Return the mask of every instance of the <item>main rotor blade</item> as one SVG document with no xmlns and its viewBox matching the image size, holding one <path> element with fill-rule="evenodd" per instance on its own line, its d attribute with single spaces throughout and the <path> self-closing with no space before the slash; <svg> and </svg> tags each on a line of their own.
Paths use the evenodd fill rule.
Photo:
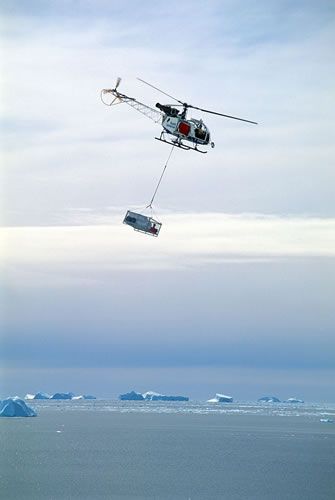
<svg viewBox="0 0 335 500">
<path fill-rule="evenodd" d="M 237 117 L 229 115 L 216 112 L 208 110 L 190 105 L 187 106 L 190 108 L 196 109 L 207 113 L 208 113 L 212 114 L 229 118 L 253 124 L 258 124 L 258 123 L 253 121 Z"/>
<path fill-rule="evenodd" d="M 207 113 L 225 117 L 253 124 L 257 124 L 259 123 L 253 121 L 233 116 L 216 112 L 208 110 L 191 105 L 182 102 L 174 97 L 142 79 L 137 77 L 138 80 L 142 82 L 174 100 L 179 103 L 187 109 L 187 108 L 191 108 L 199 110 Z"/>
<path fill-rule="evenodd" d="M 138 80 L 155 89 L 156 90 L 169 97 L 183 105 L 183 102 L 170 95 L 163 91 L 151 84 L 147 82 L 142 79 L 137 77 Z"/>
<path fill-rule="evenodd" d="M 172 103 L 174 104 L 165 104 L 165 106 L 176 107 L 184 107 L 184 104 L 178 104 Z"/>
</svg>

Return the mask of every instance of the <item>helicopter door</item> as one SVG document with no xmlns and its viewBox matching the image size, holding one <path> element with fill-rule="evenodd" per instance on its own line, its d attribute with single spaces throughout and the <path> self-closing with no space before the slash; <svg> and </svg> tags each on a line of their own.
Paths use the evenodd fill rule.
<svg viewBox="0 0 335 500">
<path fill-rule="evenodd" d="M 180 122 L 178 129 L 179 133 L 185 136 L 188 136 L 190 131 L 190 125 L 186 122 Z"/>
</svg>

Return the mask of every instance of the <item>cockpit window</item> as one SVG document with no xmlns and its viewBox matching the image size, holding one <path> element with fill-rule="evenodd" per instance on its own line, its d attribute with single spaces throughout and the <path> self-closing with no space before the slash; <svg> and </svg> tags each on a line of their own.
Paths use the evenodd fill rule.
<svg viewBox="0 0 335 500">
<path fill-rule="evenodd" d="M 198 139 L 205 140 L 206 138 L 206 130 L 205 130 L 201 128 L 196 128 L 195 131 L 195 135 Z"/>
</svg>

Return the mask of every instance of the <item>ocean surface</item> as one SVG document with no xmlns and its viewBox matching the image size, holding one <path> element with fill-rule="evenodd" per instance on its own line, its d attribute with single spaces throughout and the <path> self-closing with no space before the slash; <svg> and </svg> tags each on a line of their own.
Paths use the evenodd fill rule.
<svg viewBox="0 0 335 500">
<path fill-rule="evenodd" d="M 335 500 L 335 423 L 321 421 L 335 418 L 335 405 L 284 404 L 211 404 L 200 402 L 128 402 L 100 400 L 92 401 L 28 401 L 38 414 L 36 418 L 0 418 L 1 457 L 0 462 L 0 499 L 56 499 L 229 499 Z"/>
</svg>

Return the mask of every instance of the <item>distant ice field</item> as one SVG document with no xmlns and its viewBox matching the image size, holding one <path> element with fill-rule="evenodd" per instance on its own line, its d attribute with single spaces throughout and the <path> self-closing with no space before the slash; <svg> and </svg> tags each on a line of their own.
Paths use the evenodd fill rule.
<svg viewBox="0 0 335 500">
<path fill-rule="evenodd" d="M 32 400 L 28 403 L 37 411 L 47 409 L 52 409 L 56 411 L 95 411 L 99 412 L 103 411 L 125 413 L 159 413 L 174 414 L 178 413 L 195 414 L 236 414 L 291 417 L 303 417 L 316 419 L 326 417 L 335 419 L 335 404 L 310 404 L 306 403 L 300 404 L 276 403 L 209 403 L 201 401 L 175 402 L 139 401 L 99 400 L 64 400 L 60 401 L 38 400 Z"/>
</svg>

